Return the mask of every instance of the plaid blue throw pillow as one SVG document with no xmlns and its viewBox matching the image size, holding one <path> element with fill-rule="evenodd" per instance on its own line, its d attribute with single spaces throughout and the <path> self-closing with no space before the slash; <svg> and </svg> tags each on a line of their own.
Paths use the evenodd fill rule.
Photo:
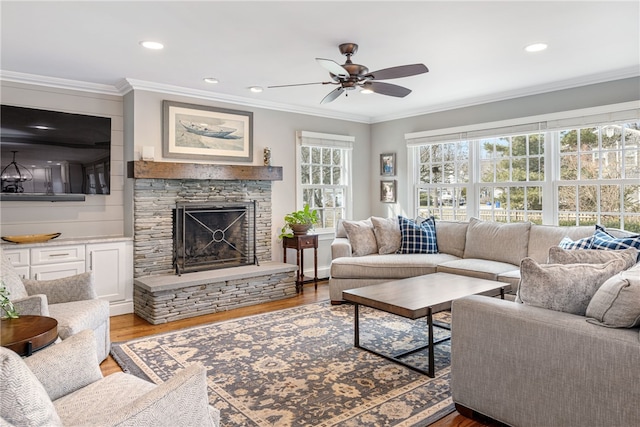
<svg viewBox="0 0 640 427">
<path fill-rule="evenodd" d="M 629 248 L 635 248 L 640 250 L 640 235 L 638 235 L 620 238 L 616 238 L 605 232 L 600 229 L 597 229 L 593 237 L 592 249 L 611 250 L 621 250 Z"/>
<path fill-rule="evenodd" d="M 435 223 L 433 216 L 427 219 L 418 224 L 417 222 L 402 216 L 398 216 L 398 220 L 401 233 L 401 246 L 398 253 L 402 254 L 429 253 L 438 253 L 436 236 Z"/>
<path fill-rule="evenodd" d="M 591 249 L 594 237 L 593 235 L 588 237 L 584 238 L 574 241 L 570 238 L 566 237 L 561 240 L 558 245 L 561 248 L 566 250 L 585 249 Z"/>
</svg>

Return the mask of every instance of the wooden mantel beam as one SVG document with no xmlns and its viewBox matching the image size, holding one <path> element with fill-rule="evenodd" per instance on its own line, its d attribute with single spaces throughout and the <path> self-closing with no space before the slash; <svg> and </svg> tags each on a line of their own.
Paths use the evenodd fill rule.
<svg viewBox="0 0 640 427">
<path fill-rule="evenodd" d="M 129 161 L 127 167 L 128 171 L 127 175 L 129 178 L 146 179 L 192 179 L 199 180 L 258 180 L 281 181 L 283 178 L 283 168 L 279 166 L 230 165 L 201 164 L 195 163 L 160 162 L 144 161 Z"/>
</svg>

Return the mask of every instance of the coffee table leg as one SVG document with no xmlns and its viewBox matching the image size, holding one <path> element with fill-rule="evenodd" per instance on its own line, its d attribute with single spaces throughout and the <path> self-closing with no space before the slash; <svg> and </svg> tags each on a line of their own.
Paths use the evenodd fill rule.
<svg viewBox="0 0 640 427">
<path fill-rule="evenodd" d="M 358 348 L 360 348 L 359 339 L 359 304 L 355 302 L 354 307 L 354 346 Z"/>
<path fill-rule="evenodd" d="M 427 311 L 428 333 L 429 360 L 428 373 L 427 375 L 433 378 L 435 374 L 435 349 L 434 340 L 433 321 L 432 310 L 430 306 Z"/>
</svg>

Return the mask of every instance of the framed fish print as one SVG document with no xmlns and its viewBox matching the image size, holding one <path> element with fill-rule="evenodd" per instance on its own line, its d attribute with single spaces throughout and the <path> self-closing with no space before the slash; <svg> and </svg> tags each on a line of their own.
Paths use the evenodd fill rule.
<svg viewBox="0 0 640 427">
<path fill-rule="evenodd" d="M 163 157 L 172 158 L 230 161 L 242 161 L 251 162 L 253 158 L 253 113 L 249 112 L 168 101 L 163 100 Z"/>
</svg>

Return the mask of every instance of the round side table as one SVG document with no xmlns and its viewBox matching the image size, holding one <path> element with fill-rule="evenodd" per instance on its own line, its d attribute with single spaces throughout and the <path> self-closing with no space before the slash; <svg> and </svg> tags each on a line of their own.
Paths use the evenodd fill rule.
<svg viewBox="0 0 640 427">
<path fill-rule="evenodd" d="M 34 352 L 39 350 L 55 342 L 58 336 L 57 329 L 58 321 L 50 317 L 31 315 L 25 315 L 14 319 L 2 319 L 0 327 L 0 345 L 10 349 L 22 356 L 29 356 Z"/>
</svg>

